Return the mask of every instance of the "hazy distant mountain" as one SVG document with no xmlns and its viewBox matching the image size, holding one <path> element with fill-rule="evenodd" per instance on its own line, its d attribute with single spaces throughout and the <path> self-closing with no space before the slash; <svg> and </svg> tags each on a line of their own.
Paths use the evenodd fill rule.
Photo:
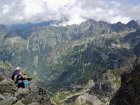
<svg viewBox="0 0 140 105">
<path fill-rule="evenodd" d="M 16 31 L 16 30 L 29 31 L 30 30 L 34 27 L 38 27 L 41 26 L 39 27 L 46 26 L 50 26 L 50 25 L 55 23 L 58 22 L 53 20 L 51 21 L 47 21 L 36 23 L 31 23 L 31 22 L 20 24 L 13 24 L 9 26 L 11 30 Z"/>
</svg>

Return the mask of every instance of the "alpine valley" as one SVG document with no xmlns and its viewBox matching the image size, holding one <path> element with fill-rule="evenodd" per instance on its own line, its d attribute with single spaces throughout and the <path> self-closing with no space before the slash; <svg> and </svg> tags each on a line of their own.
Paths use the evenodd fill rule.
<svg viewBox="0 0 140 105">
<path fill-rule="evenodd" d="M 79 25 L 59 26 L 51 26 L 51 24 L 57 23 L 54 21 L 38 23 L 14 24 L 10 26 L 0 25 L 0 59 L 1 63 L 10 63 L 13 67 L 19 66 L 25 69 L 27 73 L 32 76 L 35 80 L 39 82 L 40 86 L 47 91 L 52 103 L 55 105 L 118 105 L 130 105 L 128 104 L 115 104 L 116 100 L 115 99 L 115 94 L 120 87 L 122 84 L 121 80 L 121 75 L 133 73 L 133 69 L 136 58 L 140 55 L 139 47 L 140 43 L 140 26 L 138 22 L 133 20 L 125 24 L 120 22 L 113 24 L 108 23 L 103 21 L 96 21 L 89 19 Z M 110 104 L 111 98 L 112 100 Z"/>
</svg>

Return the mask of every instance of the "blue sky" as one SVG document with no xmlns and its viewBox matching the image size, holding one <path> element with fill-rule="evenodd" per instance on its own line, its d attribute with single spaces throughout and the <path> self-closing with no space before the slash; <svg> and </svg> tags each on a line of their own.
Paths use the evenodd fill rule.
<svg viewBox="0 0 140 105">
<path fill-rule="evenodd" d="M 129 0 L 130 2 L 136 5 L 139 5 L 140 4 L 140 0 Z"/>
<path fill-rule="evenodd" d="M 0 0 L 0 23 L 3 24 L 13 24 L 17 23 L 34 22 L 39 22 L 43 21 L 56 20 L 61 21 L 63 22 L 58 25 L 63 25 L 80 24 L 80 23 L 85 21 L 88 19 L 93 19 L 97 21 L 102 20 L 111 23 L 115 23 L 119 21 L 126 23 L 132 19 L 140 21 L 140 0 Z"/>
</svg>

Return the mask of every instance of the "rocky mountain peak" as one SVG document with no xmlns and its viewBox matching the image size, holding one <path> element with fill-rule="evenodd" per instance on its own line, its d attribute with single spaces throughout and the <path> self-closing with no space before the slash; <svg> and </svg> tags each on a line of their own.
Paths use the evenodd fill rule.
<svg viewBox="0 0 140 105">
<path fill-rule="evenodd" d="M 125 24 L 124 24 L 120 22 L 116 23 L 111 25 L 112 31 L 118 32 L 122 31 L 126 29 Z"/>
<path fill-rule="evenodd" d="M 129 21 L 126 25 L 127 27 L 132 28 L 137 28 L 139 26 L 137 22 L 138 21 L 133 20 Z"/>
</svg>

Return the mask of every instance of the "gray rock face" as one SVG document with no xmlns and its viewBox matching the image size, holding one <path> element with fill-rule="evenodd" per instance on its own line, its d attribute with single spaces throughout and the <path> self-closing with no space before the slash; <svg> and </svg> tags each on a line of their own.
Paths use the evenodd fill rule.
<svg viewBox="0 0 140 105">
<path fill-rule="evenodd" d="M 140 61 L 139 63 L 140 59 L 140 58 L 137 58 L 137 59 L 134 69 L 131 73 L 127 74 L 124 74 L 123 76 L 123 80 L 121 86 L 110 102 L 110 105 L 140 105 Z"/>
<path fill-rule="evenodd" d="M 0 105 L 12 105 L 13 103 L 16 99 L 15 97 L 10 97 L 6 99 L 5 99 L 1 101 L 0 100 Z"/>
<path fill-rule="evenodd" d="M 4 79 L 4 80 L 0 82 L 0 105 L 51 105 L 51 103 L 46 91 L 39 87 L 36 81 L 32 81 L 31 84 L 31 93 L 26 96 L 25 96 L 21 99 L 17 99 L 16 96 L 18 95 L 16 87 L 14 83 L 11 79 Z"/>
<path fill-rule="evenodd" d="M 16 91 L 16 87 L 14 83 L 14 82 L 9 79 L 4 79 L 4 80 L 0 82 L 0 92 L 1 94 L 8 93 L 12 93 Z"/>
</svg>

